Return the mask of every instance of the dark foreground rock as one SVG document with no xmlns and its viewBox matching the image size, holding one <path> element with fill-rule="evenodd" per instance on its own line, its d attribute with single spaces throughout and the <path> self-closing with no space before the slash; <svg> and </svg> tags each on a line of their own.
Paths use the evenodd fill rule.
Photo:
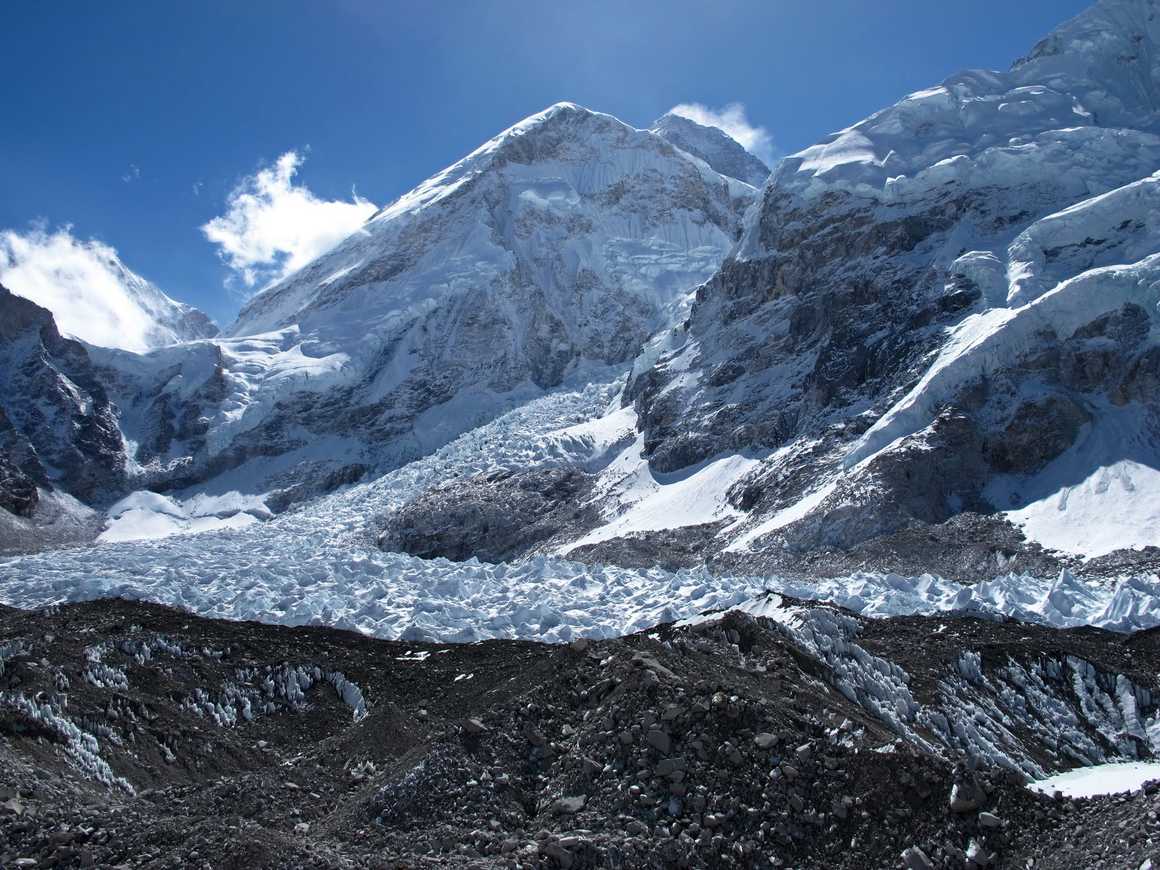
<svg viewBox="0 0 1160 870">
<path fill-rule="evenodd" d="M 1160 643 L 1152 633 L 1126 639 L 1098 632 L 1058 632 L 1010 623 L 911 619 L 864 624 L 827 610 L 813 623 L 854 629 L 862 646 L 851 660 L 810 651 L 778 622 L 736 614 L 692 628 L 664 627 L 625 639 L 555 646 L 503 640 L 460 646 L 379 641 L 343 631 L 210 621 L 158 606 L 111 600 L 28 613 L 0 607 L 0 867 L 826 867 L 1131 867 L 1160 858 L 1160 793 L 1086 801 L 1051 800 L 1028 791 L 1014 771 L 940 745 L 918 716 L 900 732 L 841 676 L 855 659 L 871 662 L 868 673 L 902 669 L 919 704 L 931 703 L 962 671 L 964 649 L 978 652 L 974 698 L 1016 662 L 1077 661 L 1097 687 L 1155 680 Z M 1045 765 L 1067 748 L 1015 727 L 1024 748 Z M 1120 738 L 1101 736 L 1075 702 L 1076 728 L 1102 753 Z"/>
</svg>

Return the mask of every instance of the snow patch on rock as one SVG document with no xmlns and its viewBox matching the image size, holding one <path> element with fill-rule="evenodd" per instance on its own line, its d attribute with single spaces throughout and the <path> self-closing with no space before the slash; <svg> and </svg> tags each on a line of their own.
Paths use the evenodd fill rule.
<svg viewBox="0 0 1160 870">
<path fill-rule="evenodd" d="M 1118 762 L 1079 768 L 1045 778 L 1029 784 L 1030 789 L 1050 796 L 1059 795 L 1070 798 L 1086 798 L 1130 792 L 1138 789 L 1147 782 L 1160 779 L 1160 762 Z"/>
</svg>

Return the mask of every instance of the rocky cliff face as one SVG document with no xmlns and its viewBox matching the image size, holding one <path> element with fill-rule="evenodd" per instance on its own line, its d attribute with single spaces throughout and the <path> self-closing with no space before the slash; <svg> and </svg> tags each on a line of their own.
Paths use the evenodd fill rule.
<svg viewBox="0 0 1160 870">
<path fill-rule="evenodd" d="M 656 363 L 636 375 L 626 394 L 638 413 L 647 456 L 655 472 L 670 472 L 734 451 L 762 451 L 770 456 L 730 492 L 729 502 L 750 516 L 727 531 L 721 544 L 739 555 L 759 548 L 848 547 L 910 525 L 940 523 L 963 511 L 1005 511 L 1032 535 L 1055 547 L 1071 520 L 1043 519 L 1069 491 L 1079 491 L 1086 511 L 1109 491 L 1091 478 L 1112 468 L 1129 496 L 1152 484 L 1160 433 L 1155 416 L 1158 260 L 1157 198 L 1160 7 L 1152 0 L 1105 0 L 1055 32 L 1006 73 L 970 71 L 915 94 L 779 164 L 748 221 L 736 252 L 698 293 L 690 318 Z M 1115 541 L 1086 541 L 1089 551 L 1115 549 Z M 1126 531 L 1119 546 L 1139 545 L 1139 535 Z M 1076 527 L 1092 518 L 1076 512 Z"/>
<path fill-rule="evenodd" d="M 115 410 L 82 343 L 61 337 L 50 312 L 0 286 L 0 443 L 4 451 L 0 463 L 0 505 L 13 514 L 29 517 L 38 503 L 37 487 L 54 486 L 83 500 L 99 502 L 124 484 L 126 457 Z"/>
</svg>

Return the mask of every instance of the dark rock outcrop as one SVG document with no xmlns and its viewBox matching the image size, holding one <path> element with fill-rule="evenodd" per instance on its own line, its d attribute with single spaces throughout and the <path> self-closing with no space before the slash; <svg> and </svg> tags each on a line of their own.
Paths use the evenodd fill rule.
<svg viewBox="0 0 1160 870">
<path fill-rule="evenodd" d="M 85 501 L 97 501 L 114 494 L 124 481 L 126 457 L 116 411 L 83 344 L 61 336 L 50 312 L 0 286 L 0 437 L 4 450 L 0 503 L 13 512 L 28 515 L 37 503 L 29 487 L 54 486 Z"/>
<path fill-rule="evenodd" d="M 563 532 L 578 533 L 598 522 L 594 508 L 584 505 L 591 485 L 591 476 L 572 468 L 550 468 L 519 472 L 498 472 L 448 483 L 431 490 L 392 515 L 378 541 L 381 548 L 427 558 L 444 557 L 458 562 L 474 557 L 487 562 L 501 562 L 523 554 Z"/>
<path fill-rule="evenodd" d="M 0 865 L 57 867 L 118 866 L 143 858 L 156 865 L 345 868 L 411 867 L 506 868 L 516 863 L 545 869 L 684 867 L 838 870 L 899 866 L 899 855 L 921 853 L 936 867 L 1143 867 L 1156 855 L 1160 793 L 1154 783 L 1130 796 L 1056 800 L 1028 789 L 1015 761 L 1056 771 L 1076 764 L 1150 755 L 1140 736 L 1114 732 L 1118 697 L 1145 698 L 1130 715 L 1153 717 L 1158 644 L 1147 635 L 1134 638 L 956 617 L 859 620 L 827 607 L 782 602 L 807 629 L 732 612 L 690 627 L 660 626 L 628 637 L 555 646 L 508 640 L 465 645 L 383 641 L 353 632 L 211 620 L 132 600 L 107 600 L 28 612 L 0 610 Z M 834 645 L 810 646 L 807 638 L 833 636 Z"/>
</svg>

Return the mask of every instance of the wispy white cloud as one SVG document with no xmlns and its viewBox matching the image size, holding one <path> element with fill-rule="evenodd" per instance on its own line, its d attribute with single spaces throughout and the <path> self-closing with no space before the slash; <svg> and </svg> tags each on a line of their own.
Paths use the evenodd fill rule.
<svg viewBox="0 0 1160 870">
<path fill-rule="evenodd" d="M 775 155 L 775 150 L 773 138 L 766 128 L 752 124 L 748 119 L 745 106 L 737 101 L 717 109 L 698 103 L 682 103 L 673 107 L 669 113 L 685 117 L 703 125 L 716 127 L 729 135 L 746 149 L 768 165 L 772 165 Z"/>
<path fill-rule="evenodd" d="M 195 197 L 199 197 L 201 190 L 204 185 L 204 181 L 198 180 L 192 183 L 192 192 Z"/>
<path fill-rule="evenodd" d="M 42 226 L 25 233 L 8 230 L 0 232 L 0 282 L 10 290 L 52 311 L 61 332 L 100 346 L 118 347 L 140 352 L 149 348 L 154 321 L 137 300 L 128 284 L 144 281 L 125 269 L 113 248 L 96 240 L 80 240 L 73 236 L 69 226 L 50 233 Z"/>
<path fill-rule="evenodd" d="M 264 286 L 297 270 L 333 247 L 356 230 L 376 209 L 375 205 L 353 193 L 350 201 L 328 201 L 316 197 L 310 189 L 293 181 L 304 158 L 298 151 L 290 151 L 280 156 L 273 166 L 265 167 L 242 181 L 229 196 L 226 213 L 200 227 L 206 238 L 219 247 L 219 255 L 247 289 Z"/>
<path fill-rule="evenodd" d="M 121 180 L 125 183 L 130 183 L 140 179 L 141 175 L 141 170 L 136 164 L 130 163 L 125 173 L 121 176 Z"/>
</svg>

